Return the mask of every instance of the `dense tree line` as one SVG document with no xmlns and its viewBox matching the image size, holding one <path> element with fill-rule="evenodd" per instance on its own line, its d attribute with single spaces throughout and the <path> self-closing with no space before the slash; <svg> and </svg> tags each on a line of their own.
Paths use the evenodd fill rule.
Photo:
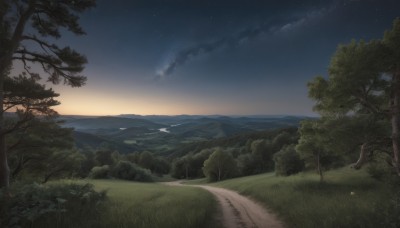
<svg viewBox="0 0 400 228">
<path fill-rule="evenodd" d="M 248 138 L 244 140 L 247 134 L 243 136 L 236 136 L 232 138 L 215 140 L 208 144 L 202 143 L 206 148 L 196 153 L 197 150 L 190 152 L 184 156 L 174 159 L 172 163 L 171 173 L 173 177 L 178 178 L 187 178 L 185 179 L 197 178 L 206 176 L 213 180 L 225 179 L 229 177 L 238 176 L 243 176 L 257 174 L 274 170 L 274 155 L 286 146 L 296 143 L 298 139 L 298 135 L 295 128 L 276 130 L 266 133 L 258 134 L 252 134 L 254 139 Z M 219 173 L 218 169 L 212 164 L 217 164 L 219 159 L 226 161 L 230 164 L 222 169 L 222 174 L 217 175 L 214 173 Z M 207 148 L 209 144 L 214 145 L 218 145 L 217 147 Z M 230 147 L 223 147 L 223 145 L 233 145 Z M 239 138 L 243 141 L 234 141 Z M 265 138 L 258 138 L 261 136 L 265 136 Z M 215 172 L 214 168 L 218 170 Z M 217 142 L 223 142 L 218 144 Z M 229 175 L 225 173 L 227 171 Z"/>
<path fill-rule="evenodd" d="M 286 131 L 290 134 L 297 132 L 297 127 L 290 127 L 290 128 L 270 130 L 258 131 L 257 132 L 245 133 L 229 137 L 214 139 L 203 141 L 188 143 L 183 143 L 175 148 L 168 151 L 162 154 L 172 159 L 183 156 L 189 153 L 193 153 L 196 154 L 204 149 L 208 149 L 218 147 L 229 148 L 227 147 L 233 148 L 237 148 L 245 146 L 247 142 L 259 139 L 269 139 L 275 137 L 277 133 L 282 131 Z"/>
<path fill-rule="evenodd" d="M 153 155 L 153 153 L 146 151 L 139 153 L 120 154 L 118 151 L 105 148 L 101 148 L 97 150 L 93 150 L 92 148 L 87 148 L 79 151 L 83 157 L 80 167 L 77 171 L 77 176 L 81 178 L 91 177 L 92 178 L 115 178 L 141 181 L 142 179 L 134 179 L 134 172 L 142 174 L 146 177 L 142 180 L 148 181 L 152 179 L 151 175 L 160 176 L 170 173 L 170 163 L 165 158 Z M 121 174 L 125 171 L 118 171 L 119 169 L 127 171 L 131 170 L 133 176 L 127 177 L 127 174 Z"/>
</svg>

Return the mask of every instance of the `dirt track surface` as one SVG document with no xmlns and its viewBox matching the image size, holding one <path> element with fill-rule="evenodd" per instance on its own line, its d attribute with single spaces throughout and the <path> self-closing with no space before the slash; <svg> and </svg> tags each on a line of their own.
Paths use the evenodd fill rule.
<svg viewBox="0 0 400 228">
<path fill-rule="evenodd" d="M 282 222 L 279 221 L 276 216 L 270 213 L 260 205 L 250 199 L 243 196 L 233 191 L 221 188 L 203 185 L 188 185 L 190 186 L 199 187 L 204 189 L 210 192 L 215 196 L 219 203 L 221 207 L 222 213 L 222 222 L 225 228 L 282 228 L 283 226 Z M 182 185 L 178 182 L 171 182 L 167 185 Z"/>
</svg>

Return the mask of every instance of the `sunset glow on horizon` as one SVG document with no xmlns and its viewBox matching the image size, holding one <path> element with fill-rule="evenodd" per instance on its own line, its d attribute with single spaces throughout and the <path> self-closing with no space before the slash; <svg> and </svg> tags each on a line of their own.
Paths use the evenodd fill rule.
<svg viewBox="0 0 400 228">
<path fill-rule="evenodd" d="M 243 115 L 316 115 L 312 110 L 313 102 L 307 96 L 307 83 L 318 75 L 326 76 L 330 59 L 338 44 L 361 39 L 367 40 L 382 37 L 383 32 L 391 27 L 393 19 L 397 16 L 400 2 L 395 0 L 373 1 L 332 0 L 324 1 L 257 1 L 257 3 L 245 3 L 241 1 L 229 1 L 229 8 L 224 1 L 131 1 L 113 1 L 99 0 L 96 8 L 82 15 L 80 22 L 88 35 L 77 37 L 65 32 L 60 40 L 61 44 L 69 45 L 81 53 L 86 55 L 89 61 L 83 73 L 88 78 L 87 85 L 80 88 L 72 88 L 60 85 L 48 85 L 61 95 L 57 98 L 62 104 L 54 108 L 62 115 L 116 115 L 120 114 L 161 115 L 200 114 Z"/>
</svg>

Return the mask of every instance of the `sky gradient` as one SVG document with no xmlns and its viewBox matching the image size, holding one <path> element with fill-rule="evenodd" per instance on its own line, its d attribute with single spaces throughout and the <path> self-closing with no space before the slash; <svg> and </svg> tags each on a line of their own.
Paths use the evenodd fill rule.
<svg viewBox="0 0 400 228">
<path fill-rule="evenodd" d="M 88 78 L 87 85 L 80 88 L 70 88 L 62 85 L 52 86 L 61 95 L 58 100 L 62 103 L 56 109 L 61 114 L 101 115 L 132 114 L 164 114 L 168 115 L 191 114 L 254 115 L 261 114 L 315 115 L 312 110 L 313 102 L 307 96 L 307 82 L 318 75 L 326 76 L 330 59 L 338 44 L 361 39 L 369 40 L 382 37 L 384 31 L 391 28 L 394 18 L 399 16 L 400 0 L 273 0 L 269 1 L 249 0 L 204 0 L 200 1 L 176 0 L 137 0 L 133 1 L 113 0 L 99 0 L 96 8 L 84 13 L 81 18 L 81 24 L 87 32 L 86 36 L 76 37 L 67 33 L 60 39 L 60 43 L 69 45 L 87 56 L 89 61 L 84 73 Z"/>
</svg>

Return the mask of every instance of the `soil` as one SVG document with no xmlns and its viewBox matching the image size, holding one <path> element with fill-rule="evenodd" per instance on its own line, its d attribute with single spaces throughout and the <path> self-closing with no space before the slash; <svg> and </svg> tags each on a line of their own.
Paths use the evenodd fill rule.
<svg viewBox="0 0 400 228">
<path fill-rule="evenodd" d="M 191 186 L 203 188 L 213 194 L 216 198 L 220 205 L 222 217 L 222 222 L 225 228 L 280 228 L 284 227 L 282 222 L 272 213 L 268 211 L 263 207 L 254 201 L 246 197 L 241 195 L 234 191 L 216 187 L 204 185 L 185 185 L 187 186 Z M 177 186 L 177 185 L 184 186 L 179 182 L 169 182 L 166 184 Z"/>
</svg>

